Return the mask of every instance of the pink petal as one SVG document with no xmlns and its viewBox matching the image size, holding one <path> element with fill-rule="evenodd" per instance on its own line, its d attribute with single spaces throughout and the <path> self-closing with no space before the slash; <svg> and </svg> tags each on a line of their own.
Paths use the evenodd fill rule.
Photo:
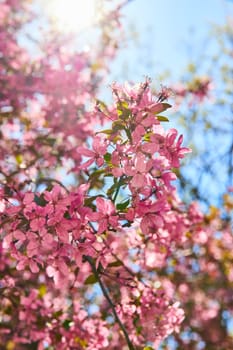
<svg viewBox="0 0 233 350">
<path fill-rule="evenodd" d="M 78 146 L 77 152 L 83 155 L 83 156 L 90 157 L 95 157 L 95 152 L 92 151 L 86 148 L 80 146 L 79 148 Z"/>
</svg>

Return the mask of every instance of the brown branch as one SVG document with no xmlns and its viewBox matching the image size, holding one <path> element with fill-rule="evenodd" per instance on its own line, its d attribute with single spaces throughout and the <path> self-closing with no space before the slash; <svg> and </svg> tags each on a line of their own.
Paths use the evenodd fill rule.
<svg viewBox="0 0 233 350">
<path fill-rule="evenodd" d="M 91 266 L 93 273 L 101 288 L 102 292 L 104 296 L 108 302 L 111 309 L 113 313 L 115 320 L 118 324 L 123 333 L 128 346 L 129 350 L 135 350 L 135 348 L 132 343 L 126 330 L 125 327 L 118 316 L 116 312 L 115 307 L 112 301 L 104 284 L 101 279 L 97 270 L 95 264 L 93 260 L 90 256 L 85 256 L 86 261 L 88 261 Z"/>
</svg>

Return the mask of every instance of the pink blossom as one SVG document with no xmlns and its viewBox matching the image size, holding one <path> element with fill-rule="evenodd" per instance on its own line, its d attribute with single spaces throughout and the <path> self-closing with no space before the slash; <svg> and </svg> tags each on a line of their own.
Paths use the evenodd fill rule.
<svg viewBox="0 0 233 350">
<path fill-rule="evenodd" d="M 98 233 L 102 233 L 108 229 L 109 225 L 115 228 L 118 226 L 118 216 L 117 216 L 115 208 L 113 204 L 110 200 L 105 199 L 99 196 L 96 200 L 96 205 L 98 212 L 88 215 L 90 220 L 99 222 L 98 223 Z"/>
<path fill-rule="evenodd" d="M 107 144 L 105 140 L 104 140 L 99 136 L 95 136 L 92 147 L 93 147 L 93 151 L 83 147 L 79 147 L 78 150 L 79 153 L 85 157 L 90 158 L 90 159 L 83 163 L 80 167 L 80 169 L 85 169 L 95 162 L 96 162 L 97 166 L 101 167 L 104 163 L 104 159 L 103 156 L 107 151 Z"/>
</svg>

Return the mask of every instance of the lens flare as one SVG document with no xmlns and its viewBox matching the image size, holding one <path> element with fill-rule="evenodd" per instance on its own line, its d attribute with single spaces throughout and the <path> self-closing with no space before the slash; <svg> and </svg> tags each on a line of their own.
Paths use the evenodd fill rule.
<svg viewBox="0 0 233 350">
<path fill-rule="evenodd" d="M 48 16 L 52 21 L 54 25 L 58 31 L 67 32 L 79 32 L 90 26 L 94 23 L 95 19 L 96 1 L 94 0 L 50 0 L 44 2 L 44 9 Z"/>
</svg>

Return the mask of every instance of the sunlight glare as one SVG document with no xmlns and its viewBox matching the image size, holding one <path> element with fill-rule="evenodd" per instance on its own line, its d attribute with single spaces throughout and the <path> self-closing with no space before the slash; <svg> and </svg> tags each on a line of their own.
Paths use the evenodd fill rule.
<svg viewBox="0 0 233 350">
<path fill-rule="evenodd" d="M 45 3 L 45 10 L 49 17 L 53 22 L 57 30 L 64 32 L 79 32 L 86 28 L 90 26 L 94 23 L 95 16 L 95 12 L 96 0 L 51 0 Z"/>
</svg>

